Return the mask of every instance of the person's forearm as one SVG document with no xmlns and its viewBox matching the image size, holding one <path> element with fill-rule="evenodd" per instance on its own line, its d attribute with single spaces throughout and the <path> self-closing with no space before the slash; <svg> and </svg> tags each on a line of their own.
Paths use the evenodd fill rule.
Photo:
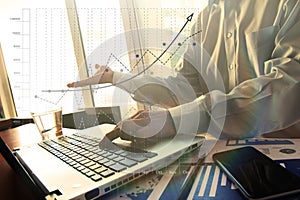
<svg viewBox="0 0 300 200">
<path fill-rule="evenodd" d="M 196 96 L 193 91 L 189 83 L 182 78 L 177 77 L 173 77 L 163 78 L 146 75 L 142 75 L 136 76 L 133 74 L 124 74 L 119 72 L 115 72 L 113 79 L 113 85 L 125 90 L 137 101 L 143 103 L 153 105 L 158 105 L 169 108 L 176 106 L 180 104 L 186 103 L 196 98 Z"/>
</svg>

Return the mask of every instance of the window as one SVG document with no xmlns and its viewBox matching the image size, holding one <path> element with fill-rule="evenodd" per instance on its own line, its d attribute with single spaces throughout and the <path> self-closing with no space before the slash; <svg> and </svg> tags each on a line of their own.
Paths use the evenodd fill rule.
<svg viewBox="0 0 300 200">
<path fill-rule="evenodd" d="M 8 28 L 5 34 L 1 34 L 0 41 L 2 42 L 6 60 L 7 69 L 10 80 L 16 107 L 19 117 L 29 117 L 31 111 L 47 110 L 62 106 L 64 114 L 72 112 L 83 107 L 81 99 L 77 100 L 76 92 L 69 91 L 65 84 L 78 79 L 78 73 L 76 60 L 65 1 L 57 0 L 48 1 L 28 0 L 24 1 L 18 0 L 13 4 L 5 3 L 0 8 L 1 24 Z M 94 48 L 98 46 L 109 38 L 123 31 L 122 22 L 119 9 L 119 0 L 103 1 L 83 1 L 77 0 L 78 15 L 82 29 L 82 34 L 87 58 Z M 111 93 L 114 88 L 109 88 L 102 91 L 95 91 L 96 106 L 109 106 Z M 90 76 L 95 72 L 94 66 L 90 65 L 88 67 Z"/>
</svg>

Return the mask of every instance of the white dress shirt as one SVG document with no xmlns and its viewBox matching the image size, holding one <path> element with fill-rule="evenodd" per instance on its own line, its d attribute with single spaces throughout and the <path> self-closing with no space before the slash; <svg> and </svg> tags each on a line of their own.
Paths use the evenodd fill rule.
<svg viewBox="0 0 300 200">
<path fill-rule="evenodd" d="M 178 72 L 177 76 L 171 76 L 167 78 L 162 78 L 144 75 L 118 85 L 121 88 L 131 93 L 136 100 L 153 104 L 170 105 L 169 110 L 174 122 L 177 131 L 186 133 L 193 132 L 209 132 L 217 136 L 222 132 L 226 136 L 236 138 L 252 137 L 264 133 L 285 128 L 295 123 L 300 117 L 300 82 L 300 1 L 296 0 L 211 0 L 208 5 L 198 16 L 191 33 L 196 33 L 193 38 L 210 58 L 210 62 L 193 62 L 201 57 L 195 45 L 188 45 L 184 58 L 176 68 Z M 113 84 L 128 78 L 133 75 L 115 72 Z M 205 77 L 205 72 L 209 73 L 209 78 Z"/>
</svg>

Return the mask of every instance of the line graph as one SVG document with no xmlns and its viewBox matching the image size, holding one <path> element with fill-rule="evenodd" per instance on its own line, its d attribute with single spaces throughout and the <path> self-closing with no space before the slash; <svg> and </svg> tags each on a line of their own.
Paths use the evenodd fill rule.
<svg viewBox="0 0 300 200">
<path fill-rule="evenodd" d="M 189 22 L 191 22 L 191 21 L 193 17 L 193 13 L 187 17 L 186 20 L 185 24 L 183 26 L 178 33 L 167 47 L 151 64 L 144 69 L 144 71 L 138 73 L 133 76 L 129 79 L 128 79 L 118 82 L 118 84 L 121 84 L 131 80 L 132 79 L 142 74 L 149 69 L 163 56 L 173 44 L 184 29 Z"/>
</svg>

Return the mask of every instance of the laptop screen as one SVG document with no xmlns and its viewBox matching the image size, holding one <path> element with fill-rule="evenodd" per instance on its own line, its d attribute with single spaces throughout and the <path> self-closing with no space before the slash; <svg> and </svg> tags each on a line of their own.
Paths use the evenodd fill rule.
<svg viewBox="0 0 300 200">
<path fill-rule="evenodd" d="M 45 198 L 47 193 L 48 193 L 47 189 L 45 188 L 42 189 L 33 179 L 21 164 L 19 161 L 6 144 L 0 136 L 0 152 L 4 158 L 10 166 L 16 173 L 19 176 L 25 181 L 25 184 L 29 186 L 34 192 L 38 199 L 43 199 Z"/>
</svg>

